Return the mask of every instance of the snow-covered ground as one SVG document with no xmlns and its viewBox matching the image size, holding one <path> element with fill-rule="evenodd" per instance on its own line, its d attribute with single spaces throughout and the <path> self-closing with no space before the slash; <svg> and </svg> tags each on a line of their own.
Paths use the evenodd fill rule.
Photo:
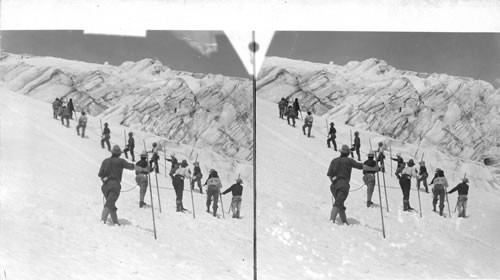
<svg viewBox="0 0 500 280">
<path fill-rule="evenodd" d="M 224 189 L 230 186 L 240 173 L 244 181 L 242 219 L 232 219 L 228 211 L 232 194 L 223 196 L 225 218 L 218 219 L 205 212 L 206 197 L 197 191 L 193 193 L 196 212 L 196 220 L 190 213 L 175 213 L 175 195 L 169 178 L 165 178 L 163 154 L 160 176 L 158 176 L 162 213 L 159 212 L 157 191 L 153 176 L 153 198 L 158 239 L 154 240 L 151 208 L 138 208 L 139 189 L 135 187 L 134 172 L 125 170 L 122 185 L 122 192 L 117 203 L 119 220 L 123 227 L 104 225 L 99 221 L 102 205 L 101 183 L 97 175 L 100 163 L 111 154 L 100 147 L 100 128 L 99 119 L 90 117 L 85 139 L 76 136 L 74 119 L 69 128 L 62 126 L 60 120 L 53 120 L 51 105 L 5 89 L 0 90 L 0 279 L 227 279 L 252 279 L 253 222 L 252 210 L 252 164 L 244 161 L 240 162 L 220 156 L 205 148 L 188 146 L 165 142 L 167 155 L 174 151 L 180 160 L 187 158 L 191 168 L 197 152 L 205 181 L 209 168 L 215 167 L 220 173 Z M 163 140 L 155 136 L 135 131 L 136 157 L 143 149 L 142 142 L 144 138 L 149 150 L 152 142 Z M 108 121 L 112 131 L 111 140 L 123 147 L 123 128 L 117 123 Z M 185 187 L 184 206 L 192 210 L 189 187 Z M 145 201 L 150 203 L 149 189 Z"/>
<path fill-rule="evenodd" d="M 382 234 L 380 207 L 366 208 L 366 189 L 363 185 L 361 170 L 352 170 L 351 191 L 346 203 L 349 226 L 335 225 L 328 221 L 332 204 L 329 179 L 326 174 L 331 160 L 340 154 L 326 147 L 326 123 L 324 118 L 315 116 L 311 139 L 302 134 L 302 121 L 298 121 L 296 129 L 289 126 L 286 121 L 278 118 L 278 107 L 276 103 L 257 98 L 257 140 L 257 181 L 258 269 L 260 279 L 407 279 L 496 278 L 500 277 L 500 242 L 498 238 L 500 209 L 498 205 L 500 194 L 493 175 L 496 169 L 471 161 L 462 161 L 437 151 L 433 148 L 425 148 L 399 142 L 368 131 L 356 129 L 336 122 L 338 147 L 350 142 L 350 129 L 360 131 L 362 159 L 366 161 L 370 138 L 374 149 L 380 140 L 392 147 L 392 155 L 400 151 L 405 160 L 416 157 L 420 160 L 422 152 L 431 175 L 437 165 L 443 169 L 452 187 L 456 186 L 466 171 L 471 182 L 468 202 L 467 219 L 459 219 L 454 211 L 457 193 L 448 196 L 452 217 L 444 218 L 432 212 L 432 195 L 421 191 L 422 218 L 416 213 L 402 212 L 402 192 L 394 175 L 385 174 L 389 212 L 386 208 L 382 179 L 382 200 L 386 239 Z M 416 183 L 413 179 L 410 203 L 415 209 L 419 209 Z M 379 205 L 379 194 L 376 187 L 372 201 Z M 390 165 L 388 160 L 386 167 L 389 172 Z M 448 206 L 444 212 L 448 216 Z"/>
</svg>

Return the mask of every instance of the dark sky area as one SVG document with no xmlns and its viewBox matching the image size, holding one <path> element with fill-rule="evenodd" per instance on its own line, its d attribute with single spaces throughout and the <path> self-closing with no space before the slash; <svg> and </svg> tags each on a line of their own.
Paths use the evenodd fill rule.
<svg viewBox="0 0 500 280">
<path fill-rule="evenodd" d="M 157 58 L 164 64 L 175 70 L 179 70 L 200 73 L 222 74 L 228 76 L 249 78 L 247 72 L 226 36 L 221 32 L 211 32 L 209 36 L 205 36 L 208 31 L 199 31 L 187 32 L 197 38 L 212 37 L 212 41 L 217 43 L 217 51 L 208 56 L 203 55 L 175 33 L 170 31 L 148 31 L 146 37 L 133 37 L 85 34 L 81 31 L 57 30 L 39 30 L 27 31 L 2 31 L 2 49 L 7 52 L 19 54 L 23 53 L 44 56 L 50 56 L 96 63 L 103 63 L 107 61 L 113 65 L 119 65 L 126 61 L 136 61 L 146 58 Z"/>
<path fill-rule="evenodd" d="M 344 65 L 348 62 L 354 60 L 361 61 L 370 58 L 379 58 L 398 69 L 432 73 L 445 73 L 451 75 L 470 77 L 483 80 L 489 82 L 496 88 L 500 87 L 500 33 L 443 33 L 357 32 L 276 32 L 266 56 L 277 56 L 323 63 L 333 62 L 338 65 Z"/>
</svg>

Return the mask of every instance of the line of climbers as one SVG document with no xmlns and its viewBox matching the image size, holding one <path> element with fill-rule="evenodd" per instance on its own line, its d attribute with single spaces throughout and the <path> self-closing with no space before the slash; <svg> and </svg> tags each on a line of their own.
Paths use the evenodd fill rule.
<svg viewBox="0 0 500 280">
<path fill-rule="evenodd" d="M 340 152 L 340 156 L 331 161 L 327 174 L 331 182 L 330 189 L 335 201 L 332 208 L 330 219 L 336 224 L 337 213 L 340 217 L 341 223 L 347 224 L 345 201 L 348 197 L 350 186 L 350 181 L 352 168 L 363 170 L 363 181 L 367 187 L 367 207 L 371 207 L 373 203 L 371 200 L 375 185 L 375 174 L 380 171 L 385 173 L 384 163 L 385 157 L 384 152 L 385 148 L 381 141 L 377 151 L 378 155 L 375 160 L 375 151 L 369 151 L 367 160 L 363 163 L 358 162 L 348 157 L 352 150 L 346 145 L 342 145 Z M 447 192 L 448 183 L 445 177 L 443 169 L 437 168 L 433 179 L 430 184 L 433 185 L 432 191 L 433 195 L 433 211 L 436 212 L 436 205 L 439 199 L 439 215 L 443 216 L 445 195 L 458 191 L 457 208 L 459 212 L 459 217 L 465 218 L 467 205 L 468 185 L 469 180 L 465 177 L 462 180 L 456 187 Z M 410 197 L 411 179 L 416 177 L 417 187 L 417 191 L 420 191 L 420 182 L 422 182 L 428 194 L 427 178 L 428 176 L 424 161 L 420 161 L 420 171 L 416 170 L 413 159 L 411 158 L 406 164 L 399 153 L 397 157 L 391 159 L 398 162 L 398 167 L 396 172 L 403 195 L 403 210 L 408 211 L 415 210 L 409 205 Z"/>
<path fill-rule="evenodd" d="M 298 119 L 299 113 L 301 114 L 301 111 L 299 103 L 298 98 L 295 98 L 293 105 L 289 105 L 288 98 L 283 97 L 278 103 L 279 114 L 279 118 L 284 119 L 284 116 L 287 116 L 288 125 L 295 127 L 296 124 L 295 119 Z M 311 137 L 311 131 L 313 123 L 313 117 L 311 111 L 307 111 L 307 116 L 303 119 L 304 123 L 302 127 L 303 134 L 308 136 L 306 137 Z M 331 144 L 333 144 L 334 150 L 337 151 L 336 134 L 336 130 L 332 121 L 329 128 L 326 129 L 328 130 L 327 137 L 327 147 L 331 149 Z M 354 151 L 355 151 L 359 161 L 361 161 L 360 151 L 361 143 L 359 136 L 359 132 L 356 130 L 354 141 L 350 149 L 352 158 L 354 158 Z M 292 124 L 290 124 L 290 120 L 292 120 Z"/>
<path fill-rule="evenodd" d="M 147 205 L 144 201 L 148 186 L 148 175 L 152 172 L 159 173 L 159 147 L 156 142 L 152 144 L 152 151 L 143 151 L 140 155 L 140 160 L 135 164 L 121 158 L 122 151 L 117 144 L 111 148 L 110 137 L 111 131 L 108 123 L 105 123 L 101 136 L 101 147 L 105 149 L 105 143 L 112 156 L 103 160 L 99 169 L 98 176 L 102 182 L 101 190 L 105 199 L 103 210 L 101 216 L 101 221 L 106 224 L 110 215 L 113 224 L 120 225 L 118 221 L 116 203 L 120 195 L 123 169 L 134 170 L 136 175 L 135 180 L 139 188 L 139 207 L 142 208 Z M 201 180 L 203 176 L 198 160 L 193 163 L 194 167 L 192 176 L 186 159 L 179 163 L 173 152 L 170 159 L 165 158 L 165 162 L 171 162 L 170 175 L 176 196 L 176 212 L 183 212 L 187 210 L 183 205 L 184 180 L 189 178 L 192 191 L 196 183 L 202 195 L 203 191 Z M 232 218 L 240 218 L 243 187 L 243 180 L 238 177 L 235 183 L 221 193 L 222 185 L 216 170 L 210 169 L 208 178 L 203 186 L 207 186 L 207 196 L 206 205 L 208 213 L 212 204 L 213 216 L 217 217 L 218 202 L 220 196 L 231 192 L 233 196 L 230 208 L 233 214 Z M 54 119 L 61 117 L 62 125 L 66 119 L 66 126 L 69 127 L 69 119 L 73 119 L 73 111 L 77 115 L 71 98 L 67 104 L 63 99 L 56 98 L 52 105 Z M 128 160 L 128 152 L 135 163 L 135 141 L 133 132 L 128 132 L 129 137 L 123 152 Z M 82 111 L 76 128 L 78 136 L 85 138 L 85 132 L 88 120 L 86 113 Z M 151 159 L 147 160 L 149 152 L 152 154 Z"/>
</svg>

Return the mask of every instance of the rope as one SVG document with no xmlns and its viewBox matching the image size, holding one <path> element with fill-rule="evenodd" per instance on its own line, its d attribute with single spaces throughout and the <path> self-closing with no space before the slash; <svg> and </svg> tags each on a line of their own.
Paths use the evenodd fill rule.
<svg viewBox="0 0 500 280">
<path fill-rule="evenodd" d="M 365 184 L 363 184 L 358 188 L 353 190 L 349 190 L 349 192 L 354 192 L 359 190 L 363 188 L 364 185 L 365 187 Z"/>
<path fill-rule="evenodd" d="M 136 189 L 137 185 L 127 190 L 122 190 L 119 192 L 128 192 L 133 190 Z"/>
</svg>

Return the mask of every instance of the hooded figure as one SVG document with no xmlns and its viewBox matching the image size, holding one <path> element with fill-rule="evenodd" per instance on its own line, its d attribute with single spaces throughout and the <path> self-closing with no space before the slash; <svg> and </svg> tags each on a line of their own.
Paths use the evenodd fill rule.
<svg viewBox="0 0 500 280">
<path fill-rule="evenodd" d="M 112 223 L 119 225 L 117 214 L 116 200 L 118 200 L 120 194 L 123 169 L 135 170 L 134 165 L 135 164 L 129 163 L 125 160 L 120 158 L 121 151 L 118 145 L 114 145 L 111 151 L 111 157 L 104 160 L 101 164 L 98 175 L 101 179 L 103 183 L 101 189 L 105 199 L 106 200 L 104 206 L 102 213 L 101 219 L 106 225 L 108 216 L 111 215 Z"/>
<path fill-rule="evenodd" d="M 349 148 L 346 144 L 341 147 L 341 153 L 340 157 L 333 159 L 330 164 L 327 174 L 332 183 L 330 189 L 335 200 L 331 213 L 330 219 L 335 223 L 337 215 L 338 213 L 340 216 L 341 222 L 347 224 L 347 223 L 345 202 L 349 193 L 350 186 L 349 181 L 350 181 L 352 168 L 363 169 L 363 164 L 355 161 L 355 160 L 348 157 L 350 152 Z"/>
<path fill-rule="evenodd" d="M 233 198 L 232 196 L 231 206 L 231 210 L 233 214 L 232 218 L 240 218 L 240 213 L 242 198 L 242 192 L 243 188 L 242 183 L 243 183 L 242 179 L 238 178 L 236 181 L 236 183 L 222 193 L 223 195 L 232 192 Z"/>
</svg>

